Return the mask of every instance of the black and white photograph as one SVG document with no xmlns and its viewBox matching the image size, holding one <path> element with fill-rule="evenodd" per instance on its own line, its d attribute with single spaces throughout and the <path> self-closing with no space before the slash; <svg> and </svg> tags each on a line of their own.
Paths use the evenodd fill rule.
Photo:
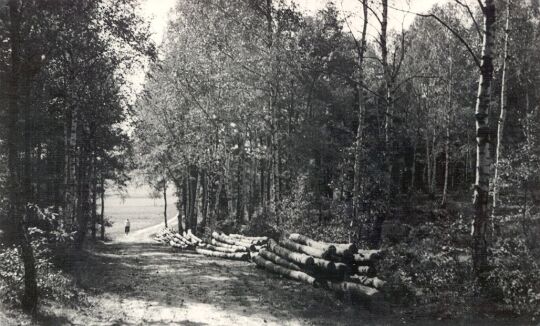
<svg viewBox="0 0 540 326">
<path fill-rule="evenodd" d="M 488 326 L 540 325 L 540 0 L 0 0 L 0 326 L 247 325 L 484 325 Z"/>
</svg>

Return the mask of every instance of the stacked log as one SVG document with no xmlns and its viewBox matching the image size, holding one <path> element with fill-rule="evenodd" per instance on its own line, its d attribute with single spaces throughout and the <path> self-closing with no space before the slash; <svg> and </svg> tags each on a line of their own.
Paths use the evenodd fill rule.
<svg viewBox="0 0 540 326">
<path fill-rule="evenodd" d="M 380 298 L 380 291 L 385 285 L 384 281 L 376 277 L 374 262 L 382 257 L 382 250 L 359 250 L 354 244 L 340 243 L 329 243 L 314 240 L 300 234 L 292 234 L 287 238 L 281 239 L 278 243 L 270 238 L 266 249 L 261 249 L 258 256 L 253 259 L 257 265 L 270 271 L 293 279 L 302 281 L 310 284 L 319 285 L 342 294 L 347 293 L 357 298 L 371 301 L 376 298 Z"/>
<path fill-rule="evenodd" d="M 266 244 L 267 238 L 265 237 L 248 237 L 237 234 L 230 234 L 228 235 L 223 233 L 213 232 L 208 242 L 200 241 L 195 251 L 204 255 L 223 258 L 245 260 L 250 258 L 252 252 L 260 249 L 262 245 Z"/>
<path fill-rule="evenodd" d="M 154 236 L 153 240 L 158 243 L 171 246 L 172 248 L 179 249 L 192 249 L 196 246 L 198 242 L 192 238 L 188 236 L 183 235 L 165 228 L 161 230 Z"/>
</svg>

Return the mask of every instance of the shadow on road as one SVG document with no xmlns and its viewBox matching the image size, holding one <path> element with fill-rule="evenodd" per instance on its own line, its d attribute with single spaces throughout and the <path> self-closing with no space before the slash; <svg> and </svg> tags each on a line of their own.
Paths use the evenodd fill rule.
<svg viewBox="0 0 540 326">
<path fill-rule="evenodd" d="M 252 263 L 212 258 L 190 252 L 176 252 L 170 248 L 144 242 L 140 243 L 122 243 L 100 244 L 88 251 L 73 266 L 72 272 L 82 288 L 99 296 L 104 319 L 120 325 L 131 324 L 221 325 L 302 324 L 334 325 L 339 324 L 385 324 L 380 322 L 381 316 L 375 316 L 360 305 L 348 303 L 338 299 L 330 292 L 285 279 L 256 268 Z"/>
</svg>

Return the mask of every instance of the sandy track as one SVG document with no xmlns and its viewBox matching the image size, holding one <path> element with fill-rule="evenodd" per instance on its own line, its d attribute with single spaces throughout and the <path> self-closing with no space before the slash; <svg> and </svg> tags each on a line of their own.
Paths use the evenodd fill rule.
<svg viewBox="0 0 540 326">
<path fill-rule="evenodd" d="M 169 248 L 149 243 L 121 242 L 100 247 L 78 264 L 82 272 L 81 285 L 95 291 L 96 295 L 91 300 L 93 307 L 90 311 L 78 315 L 73 321 L 78 324 L 123 325 L 303 325 L 375 324 L 371 314 L 360 306 L 338 300 L 333 293 L 281 278 L 257 268 L 253 263 L 212 258 L 193 253 L 175 252 Z"/>
<path fill-rule="evenodd" d="M 361 305 L 336 298 L 334 293 L 280 277 L 255 267 L 254 263 L 207 257 L 191 252 L 178 252 L 169 247 L 156 244 L 151 241 L 150 236 L 164 226 L 156 225 L 133 233 L 125 238 L 110 243 L 98 244 L 73 262 L 72 271 L 79 285 L 87 294 L 87 304 L 71 307 L 43 306 L 39 325 L 280 325 L 388 325 L 380 316 L 372 314 Z M 35 324 L 22 322 L 20 318 L 16 325 Z"/>
<path fill-rule="evenodd" d="M 112 243 L 153 243 L 151 236 L 159 231 L 165 227 L 165 223 L 162 223 L 152 226 L 132 232 L 126 236 L 122 235 L 118 236 Z M 172 218 L 168 223 L 168 228 L 176 228 L 178 224 L 177 218 Z"/>
</svg>

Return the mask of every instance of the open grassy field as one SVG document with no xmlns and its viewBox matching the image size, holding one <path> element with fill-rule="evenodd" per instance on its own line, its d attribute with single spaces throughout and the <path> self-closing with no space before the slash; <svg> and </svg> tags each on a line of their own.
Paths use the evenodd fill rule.
<svg viewBox="0 0 540 326">
<path fill-rule="evenodd" d="M 105 202 L 105 216 L 113 223 L 112 227 L 106 228 L 106 237 L 110 239 L 116 239 L 120 236 L 124 236 L 124 228 L 126 219 L 129 219 L 131 223 L 131 232 L 154 225 L 162 223 L 164 219 L 163 217 L 164 205 L 163 197 L 159 198 L 151 198 L 151 189 L 145 186 L 137 187 L 134 185 L 129 185 L 127 189 L 127 195 L 122 196 L 117 193 L 111 193 L 106 195 Z M 177 198 L 172 194 L 167 196 L 167 215 L 168 219 L 173 219 L 177 213 L 176 206 L 176 202 Z"/>
</svg>

